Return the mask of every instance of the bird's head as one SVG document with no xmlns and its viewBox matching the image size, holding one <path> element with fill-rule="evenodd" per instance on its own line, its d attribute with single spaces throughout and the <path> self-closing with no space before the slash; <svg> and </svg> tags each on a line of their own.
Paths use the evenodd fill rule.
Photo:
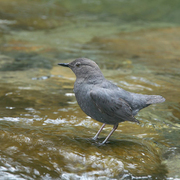
<svg viewBox="0 0 180 180">
<path fill-rule="evenodd" d="M 82 79 L 89 78 L 93 78 L 104 77 L 101 72 L 99 66 L 93 61 L 89 59 L 85 58 L 79 58 L 75 60 L 70 63 L 61 63 L 57 64 L 63 66 L 68 67 L 73 71 L 76 76 L 77 80 L 79 78 L 84 78 Z"/>
</svg>

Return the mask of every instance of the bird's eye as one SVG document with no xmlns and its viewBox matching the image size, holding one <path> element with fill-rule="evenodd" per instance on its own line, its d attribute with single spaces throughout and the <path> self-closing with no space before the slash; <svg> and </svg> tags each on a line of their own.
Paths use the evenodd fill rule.
<svg viewBox="0 0 180 180">
<path fill-rule="evenodd" d="M 78 61 L 75 65 L 78 67 L 80 67 L 81 63 L 79 62 Z"/>
</svg>

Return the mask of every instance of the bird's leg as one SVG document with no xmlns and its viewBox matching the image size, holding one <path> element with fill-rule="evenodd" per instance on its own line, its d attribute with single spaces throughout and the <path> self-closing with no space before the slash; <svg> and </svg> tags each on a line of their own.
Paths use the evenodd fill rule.
<svg viewBox="0 0 180 180">
<path fill-rule="evenodd" d="M 105 144 L 110 137 L 117 128 L 118 126 L 118 124 L 115 124 L 113 128 L 109 134 L 106 138 L 100 145 L 101 145 Z"/>
<path fill-rule="evenodd" d="M 102 131 L 106 124 L 104 123 L 97 133 L 92 139 L 96 141 L 101 131 Z"/>
</svg>

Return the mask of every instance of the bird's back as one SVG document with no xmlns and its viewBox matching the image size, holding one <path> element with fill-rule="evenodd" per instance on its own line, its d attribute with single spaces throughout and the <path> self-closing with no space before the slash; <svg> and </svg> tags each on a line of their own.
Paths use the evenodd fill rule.
<svg viewBox="0 0 180 180">
<path fill-rule="evenodd" d="M 130 106 L 132 109 L 132 113 L 134 117 L 141 109 L 142 109 L 152 104 L 161 103 L 165 101 L 165 100 L 166 99 L 159 95 L 147 95 L 135 93 L 132 93 L 123 89 L 119 87 L 107 80 L 101 85 L 101 86 L 105 88 L 109 88 L 113 91 L 112 96 L 116 98 L 121 98 L 127 102 Z"/>
<path fill-rule="evenodd" d="M 130 106 L 131 107 L 133 116 L 134 116 L 142 109 L 152 104 L 161 103 L 165 101 L 165 100 L 166 99 L 159 95 L 147 95 L 135 93 L 132 93 L 123 89 L 119 87 L 107 80 L 103 81 L 104 82 L 98 85 L 98 86 L 102 88 L 109 89 L 111 92 L 110 96 L 116 99 L 120 98 L 127 102 Z"/>
</svg>

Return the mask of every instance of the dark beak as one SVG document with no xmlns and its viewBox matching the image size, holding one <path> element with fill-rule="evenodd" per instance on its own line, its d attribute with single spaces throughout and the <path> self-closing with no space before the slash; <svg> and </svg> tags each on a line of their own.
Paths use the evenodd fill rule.
<svg viewBox="0 0 180 180">
<path fill-rule="evenodd" d="M 58 65 L 66 67 L 69 67 L 69 63 L 59 63 Z"/>
</svg>

